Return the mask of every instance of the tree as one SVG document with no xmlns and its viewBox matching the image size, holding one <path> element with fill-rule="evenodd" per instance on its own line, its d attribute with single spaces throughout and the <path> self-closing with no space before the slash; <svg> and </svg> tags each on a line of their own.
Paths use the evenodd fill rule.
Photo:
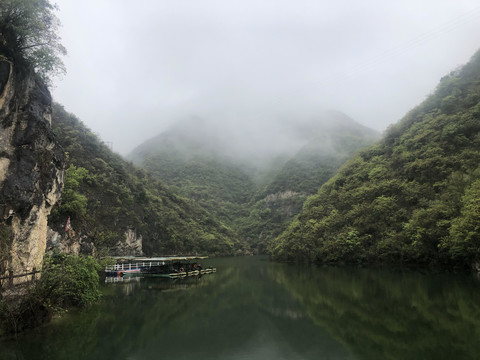
<svg viewBox="0 0 480 360">
<path fill-rule="evenodd" d="M 66 54 L 66 49 L 60 42 L 60 38 L 57 33 L 60 23 L 54 12 L 57 6 L 51 4 L 48 0 L 2 0 L 0 3 L 0 56 L 7 60 L 14 61 L 24 61 L 29 65 L 49 84 L 51 75 L 61 74 L 65 73 L 65 67 L 60 57 Z"/>
<path fill-rule="evenodd" d="M 463 197 L 462 198 L 462 207 L 460 216 L 453 220 L 450 230 L 450 238 L 444 241 L 444 247 L 450 247 L 450 252 L 454 258 L 467 258 L 471 261 L 478 261 L 480 258 L 480 180 L 475 180 L 469 188 L 467 188 Z"/>
</svg>

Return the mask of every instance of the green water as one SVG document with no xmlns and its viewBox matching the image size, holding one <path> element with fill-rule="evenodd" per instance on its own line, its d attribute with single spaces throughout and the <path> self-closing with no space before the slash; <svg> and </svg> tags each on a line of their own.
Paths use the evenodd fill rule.
<svg viewBox="0 0 480 360">
<path fill-rule="evenodd" d="M 170 280 L 158 278 L 136 278 L 124 283 L 105 284 L 103 302 L 87 310 L 68 314 L 46 326 L 21 336 L 16 341 L 0 342 L 0 359 L 222 359 L 480 359 L 480 282 L 472 275 L 431 274 L 412 271 L 393 271 L 374 269 L 330 268 L 272 263 L 261 257 L 209 259 L 204 265 L 211 264 L 217 266 L 217 273 L 197 278 Z"/>
</svg>

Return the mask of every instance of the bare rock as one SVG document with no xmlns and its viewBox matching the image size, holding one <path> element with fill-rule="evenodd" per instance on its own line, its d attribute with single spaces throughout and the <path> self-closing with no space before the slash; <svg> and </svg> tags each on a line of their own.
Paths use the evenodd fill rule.
<svg viewBox="0 0 480 360">
<path fill-rule="evenodd" d="M 4 230 L 8 230 L 11 235 L 9 239 L 0 239 L 0 242 L 8 242 L 8 254 L 0 254 L 0 269 L 11 270 L 16 274 L 41 268 L 46 246 L 47 228 L 47 219 L 52 207 L 60 198 L 63 185 L 64 152 L 55 140 L 51 127 L 51 97 L 47 87 L 32 71 L 24 68 L 17 68 L 11 62 L 0 60 L 0 227 Z"/>
<path fill-rule="evenodd" d="M 137 234 L 135 228 L 131 227 L 125 231 L 124 235 L 124 239 L 118 241 L 113 251 L 113 255 L 120 256 L 143 256 L 142 243 L 142 236 Z"/>
</svg>

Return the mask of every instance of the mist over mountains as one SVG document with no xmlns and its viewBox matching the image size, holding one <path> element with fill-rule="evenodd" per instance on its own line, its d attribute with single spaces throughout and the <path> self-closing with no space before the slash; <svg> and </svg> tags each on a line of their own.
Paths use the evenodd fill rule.
<svg viewBox="0 0 480 360">
<path fill-rule="evenodd" d="M 270 252 L 275 259 L 329 263 L 392 263 L 480 269 L 479 223 L 480 219 L 480 165 L 480 51 L 476 52 L 469 63 L 443 77 L 434 92 L 424 101 L 388 130 L 382 140 L 353 157 L 313 196 L 306 201 L 300 215 L 291 223 L 286 231 L 272 242 Z"/>
<path fill-rule="evenodd" d="M 301 209 L 303 203 L 308 196 L 316 193 L 320 186 L 330 178 L 347 159 L 360 149 L 374 142 L 379 137 L 376 132 L 359 124 L 339 111 L 322 111 L 315 115 L 309 114 L 295 117 L 284 114 L 275 121 L 256 123 L 249 118 L 242 124 L 228 120 L 222 122 L 212 118 L 192 117 L 175 124 L 171 128 L 140 145 L 129 156 L 130 160 L 154 174 L 169 186 L 173 192 L 196 203 L 208 211 L 218 221 L 225 224 L 246 241 L 254 252 L 263 252 L 268 241 L 278 235 Z"/>
<path fill-rule="evenodd" d="M 127 157 L 134 162 L 139 164 L 148 157 L 160 153 L 166 153 L 180 160 L 187 161 L 200 156 L 233 163 L 257 170 L 262 170 L 281 160 L 286 161 L 300 152 L 314 151 L 324 155 L 343 151 L 336 140 L 337 135 L 348 136 L 363 136 L 373 138 L 378 137 L 378 133 L 358 123 L 343 113 L 331 110 L 297 116 L 286 114 L 281 115 L 274 121 L 248 118 L 243 121 L 232 121 L 228 117 L 224 120 L 213 117 L 192 116 L 181 120 L 175 123 L 167 130 L 137 146 Z"/>
</svg>

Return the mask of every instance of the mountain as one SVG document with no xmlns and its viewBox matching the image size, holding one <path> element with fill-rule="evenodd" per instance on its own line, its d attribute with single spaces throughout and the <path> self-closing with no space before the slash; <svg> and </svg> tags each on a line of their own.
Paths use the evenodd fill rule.
<svg viewBox="0 0 480 360">
<path fill-rule="evenodd" d="M 480 157 L 480 51 L 466 65 L 442 78 L 435 92 L 420 105 L 411 111 L 398 123 L 389 129 L 381 141 L 360 153 L 347 162 L 334 177 L 321 187 L 318 193 L 307 200 L 301 213 L 270 246 L 269 251 L 275 259 L 328 263 L 348 262 L 359 263 L 411 263 L 425 265 L 456 266 L 464 267 L 477 266 L 480 256 L 479 222 L 480 218 L 480 169 L 478 161 Z"/>
<path fill-rule="evenodd" d="M 91 246 L 90 242 L 100 251 L 117 255 L 124 253 L 129 255 L 142 252 L 147 255 L 204 253 L 213 254 L 232 254 L 244 247 L 239 239 L 227 226 L 215 220 L 202 208 L 191 201 L 174 194 L 158 178 L 126 161 L 114 153 L 73 115 L 66 112 L 61 105 L 55 104 L 53 110 L 52 127 L 57 138 L 67 154 L 65 178 L 65 187 L 60 205 L 53 210 L 49 220 L 49 226 L 53 228 L 62 239 L 55 243 L 81 242 L 80 246 L 86 247 Z M 65 232 L 64 227 L 69 217 L 73 230 Z"/>
<path fill-rule="evenodd" d="M 357 150 L 372 144 L 379 137 L 376 132 L 357 123 L 343 113 L 330 111 L 324 114 L 316 121 L 301 123 L 294 128 L 294 135 L 305 140 L 305 144 L 285 162 L 274 178 L 268 185 L 265 191 L 265 195 L 287 190 L 308 194 L 313 194 L 317 192 L 320 186 L 332 176 L 338 168 L 338 164 L 342 163 L 352 156 Z"/>
<path fill-rule="evenodd" d="M 242 167 L 241 161 L 228 146 L 229 139 L 225 138 L 213 125 L 198 117 L 195 117 L 179 123 L 168 131 L 159 135 L 136 148 L 129 157 L 131 159 L 151 172 L 168 185 L 173 192 L 198 204 L 212 214 L 219 220 L 231 226 L 234 219 L 241 211 L 240 206 L 248 201 L 251 196 L 255 186 L 252 180 Z"/>
<path fill-rule="evenodd" d="M 378 137 L 375 132 L 357 123 L 342 113 L 330 111 L 314 116 L 271 122 L 270 127 L 263 128 L 255 124 L 244 123 L 236 128 L 232 125 L 198 117 L 193 117 L 178 123 L 169 129 L 134 149 L 129 158 L 153 173 L 166 183 L 172 191 L 199 204 L 214 216 L 217 220 L 225 223 L 250 244 L 251 248 L 262 252 L 266 244 L 274 235 L 278 235 L 301 209 L 304 200 L 333 175 L 340 165 L 360 148 L 372 143 Z"/>
<path fill-rule="evenodd" d="M 298 151 L 285 161 L 276 169 L 267 183 L 261 190 L 257 191 L 251 203 L 248 217 L 238 220 L 239 232 L 251 242 L 256 243 L 261 253 L 266 251 L 265 246 L 282 232 L 301 210 L 306 199 L 317 192 L 321 185 L 331 178 L 343 163 L 359 150 L 373 143 L 379 137 L 376 132 L 357 123 L 352 119 L 340 112 L 329 111 L 313 118 L 300 120 L 291 127 L 290 134 L 304 140 L 304 144 Z"/>
</svg>

